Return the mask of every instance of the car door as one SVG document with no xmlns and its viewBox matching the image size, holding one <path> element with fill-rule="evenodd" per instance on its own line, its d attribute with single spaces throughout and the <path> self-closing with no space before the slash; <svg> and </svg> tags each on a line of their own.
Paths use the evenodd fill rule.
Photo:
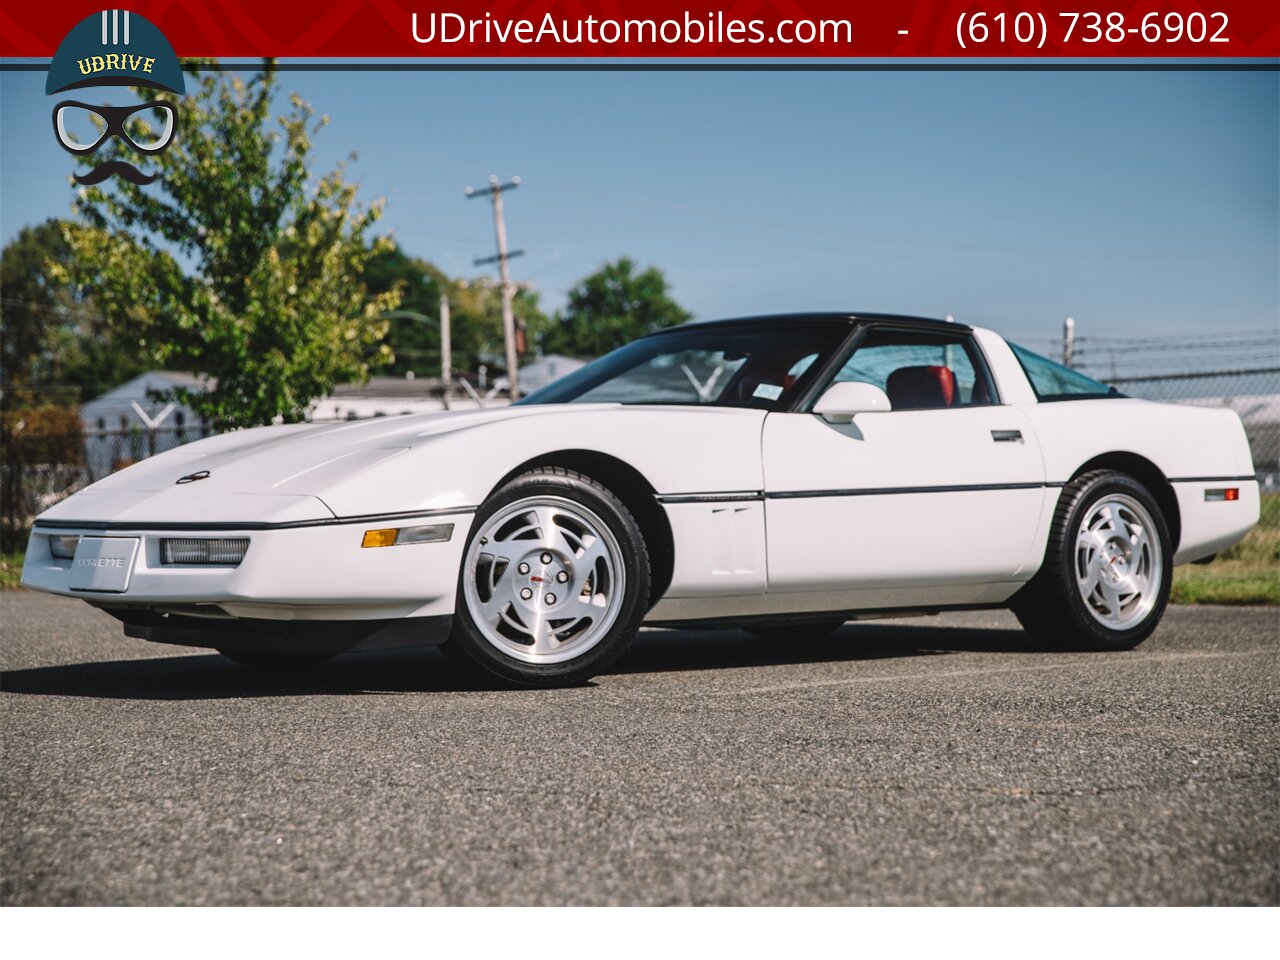
<svg viewBox="0 0 1280 960">
<path fill-rule="evenodd" d="M 985 359 L 966 327 L 870 325 L 855 340 L 856 348 L 830 382 L 863 381 L 882 388 L 889 397 L 892 411 L 857 414 L 851 424 L 833 424 L 809 412 L 769 413 L 762 440 L 766 505 L 768 592 L 838 591 L 882 587 L 988 584 L 1011 578 L 1027 561 L 1041 518 L 1045 479 L 1038 441 L 1027 417 L 1017 407 L 1002 405 Z"/>
</svg>

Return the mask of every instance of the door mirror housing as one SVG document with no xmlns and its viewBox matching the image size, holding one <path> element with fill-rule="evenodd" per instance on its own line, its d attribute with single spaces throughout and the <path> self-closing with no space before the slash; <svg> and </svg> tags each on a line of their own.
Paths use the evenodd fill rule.
<svg viewBox="0 0 1280 960">
<path fill-rule="evenodd" d="M 825 421 L 835 424 L 846 424 L 851 422 L 857 414 L 889 412 L 892 408 L 888 397 L 883 390 L 869 383 L 849 381 L 832 384 L 822 395 L 814 406 L 812 412 L 822 417 Z"/>
</svg>

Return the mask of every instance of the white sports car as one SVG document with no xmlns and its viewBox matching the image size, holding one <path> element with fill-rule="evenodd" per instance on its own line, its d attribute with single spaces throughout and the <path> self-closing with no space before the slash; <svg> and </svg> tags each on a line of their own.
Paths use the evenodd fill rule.
<svg viewBox="0 0 1280 960">
<path fill-rule="evenodd" d="M 465 665 L 519 685 L 575 684 L 610 667 L 642 624 L 736 625 L 785 640 L 826 633 L 850 619 L 975 607 L 1011 607 L 1029 632 L 1059 647 L 1130 649 L 1154 631 L 1166 604 L 1174 564 L 1204 560 L 1241 539 L 1259 517 L 1259 492 L 1242 424 L 1234 412 L 1134 400 L 984 330 L 955 323 L 885 315 L 839 314 L 718 321 L 667 329 L 619 349 L 508 408 L 244 430 L 202 440 L 143 461 L 71 496 L 36 519 L 22 578 L 28 587 L 83 599 L 120 619 L 130 637 L 213 648 L 250 665 L 296 665 L 347 650 L 439 644 Z"/>
</svg>

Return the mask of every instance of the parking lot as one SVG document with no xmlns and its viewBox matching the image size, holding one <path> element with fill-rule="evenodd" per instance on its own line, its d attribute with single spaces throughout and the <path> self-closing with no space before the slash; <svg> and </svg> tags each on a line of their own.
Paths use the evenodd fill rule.
<svg viewBox="0 0 1280 960">
<path fill-rule="evenodd" d="M 0 894 L 13 904 L 1276 904 L 1280 854 L 1278 618 L 1275 608 L 1174 607 L 1153 639 L 1134 653 L 1108 654 L 1037 653 L 1005 612 L 850 624 L 829 640 L 779 646 L 736 632 L 645 631 L 618 669 L 585 688 L 542 692 L 467 689 L 455 680 L 436 651 L 344 656 L 293 682 L 261 678 L 213 653 L 126 640 L 112 619 L 75 601 L 18 591 L 0 595 L 3 826 Z"/>
</svg>

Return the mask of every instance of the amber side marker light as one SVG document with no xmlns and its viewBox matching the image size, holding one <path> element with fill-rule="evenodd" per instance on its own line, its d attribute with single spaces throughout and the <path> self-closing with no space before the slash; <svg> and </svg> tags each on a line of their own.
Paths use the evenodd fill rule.
<svg viewBox="0 0 1280 960">
<path fill-rule="evenodd" d="M 382 547 L 422 543 L 445 542 L 452 538 L 453 524 L 437 524 L 399 528 L 387 528 L 364 531 L 361 548 Z"/>
<path fill-rule="evenodd" d="M 1219 488 L 1217 489 L 1205 489 L 1205 501 L 1239 501 L 1239 488 Z"/>
</svg>

